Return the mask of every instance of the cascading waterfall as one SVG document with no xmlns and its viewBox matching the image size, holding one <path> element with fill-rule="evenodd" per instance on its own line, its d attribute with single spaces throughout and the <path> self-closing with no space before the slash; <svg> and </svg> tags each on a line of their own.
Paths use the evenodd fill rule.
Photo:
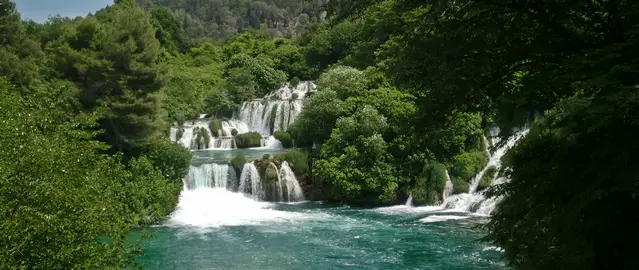
<svg viewBox="0 0 639 270">
<path fill-rule="evenodd" d="M 221 128 L 212 133 L 209 127 L 209 119 L 206 119 L 206 114 L 201 114 L 198 119 L 186 121 L 182 126 L 174 125 L 170 131 L 171 141 L 177 142 L 192 150 L 198 150 L 196 129 L 206 129 L 211 136 L 210 141 L 203 149 L 232 149 L 237 148 L 233 139 L 234 130 L 239 134 L 251 132 L 258 132 L 265 138 L 262 142 L 262 148 L 282 148 L 281 143 L 270 136 L 276 131 L 286 131 L 291 124 L 297 119 L 303 108 L 303 100 L 308 93 L 315 90 L 316 86 L 313 82 L 300 82 L 297 86 L 285 85 L 260 99 L 244 102 L 240 108 L 234 113 L 232 119 L 220 120 Z"/>
<path fill-rule="evenodd" d="M 491 198 L 487 199 L 482 192 L 477 192 L 477 187 L 482 177 L 489 167 L 494 166 L 498 171 L 501 167 L 501 159 L 506 152 L 515 145 L 516 142 L 522 138 L 529 132 L 527 128 L 518 131 L 512 136 L 502 145 L 496 149 L 490 156 L 487 166 L 479 173 L 474 178 L 469 187 L 469 192 L 467 193 L 453 195 L 446 198 L 442 206 L 445 208 L 466 211 L 475 212 L 479 214 L 488 215 L 493 211 L 499 200 L 499 198 Z M 496 185 L 509 180 L 503 177 L 502 177 L 495 177 L 490 185 Z M 492 129 L 491 134 L 493 138 L 499 132 Z M 498 145 L 499 141 L 495 139 L 493 141 L 493 145 Z"/>
<path fill-rule="evenodd" d="M 191 190 L 203 188 L 225 188 L 237 182 L 234 171 L 227 164 L 204 164 L 199 166 L 191 166 L 188 174 L 184 181 L 186 188 Z"/>
<path fill-rule="evenodd" d="M 286 196 L 287 202 L 296 202 L 304 200 L 304 195 L 301 187 L 287 161 L 284 161 L 281 166 L 280 173 L 280 181 L 283 181 L 286 188 Z"/>
<path fill-rule="evenodd" d="M 253 199 L 257 201 L 263 200 L 264 196 L 264 190 L 263 192 L 262 182 L 257 169 L 253 163 L 246 163 L 243 168 L 240 178 L 239 192 L 245 193 L 246 194 L 250 194 Z"/>
</svg>

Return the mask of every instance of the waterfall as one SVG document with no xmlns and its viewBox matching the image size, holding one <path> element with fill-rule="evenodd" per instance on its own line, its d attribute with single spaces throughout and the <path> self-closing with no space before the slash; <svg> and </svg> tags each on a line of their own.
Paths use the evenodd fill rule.
<svg viewBox="0 0 639 270">
<path fill-rule="evenodd" d="M 304 195 L 301 187 L 287 161 L 284 161 L 281 166 L 280 175 L 281 181 L 283 181 L 286 188 L 286 197 L 288 202 L 296 202 L 304 200 Z"/>
<path fill-rule="evenodd" d="M 232 168 L 225 164 L 205 164 L 198 166 L 191 166 L 188 174 L 184 181 L 186 188 L 192 190 L 202 188 L 226 188 L 229 184 L 237 181 L 234 173 L 231 175 Z"/>
<path fill-rule="evenodd" d="M 269 166 L 273 168 L 275 170 L 277 177 L 277 198 L 279 201 L 283 201 L 284 196 L 283 193 L 282 176 L 281 178 L 279 170 L 277 167 L 274 163 L 270 162 L 269 161 Z"/>
<path fill-rule="evenodd" d="M 240 178 L 240 182 L 239 191 L 246 194 L 250 194 L 253 199 L 257 201 L 263 200 L 264 196 L 264 193 L 262 185 L 261 179 L 257 170 L 257 169 L 253 163 L 246 163 L 243 168 Z"/>
<path fill-rule="evenodd" d="M 413 202 L 413 198 L 412 191 L 409 195 L 409 196 L 405 204 L 405 206 L 412 207 L 413 205 L 412 200 Z"/>
<path fill-rule="evenodd" d="M 490 166 L 494 166 L 499 170 L 501 167 L 501 159 L 506 152 L 516 144 L 516 142 L 525 136 L 530 131 L 526 128 L 518 131 L 504 143 L 494 150 L 490 156 L 489 161 L 485 168 L 474 177 L 469 187 L 469 192 L 445 197 L 444 202 L 442 205 L 445 208 L 454 209 L 462 211 L 466 211 L 475 212 L 479 214 L 488 215 L 493 211 L 499 201 L 499 198 L 486 198 L 483 193 L 483 191 L 477 192 L 477 187 L 483 176 Z M 491 186 L 506 182 L 509 180 L 503 177 L 498 178 L 496 176 L 492 179 Z M 492 137 L 500 132 L 494 128 L 490 130 Z M 499 141 L 495 139 L 491 138 L 493 145 L 499 145 Z M 448 180 L 447 185 L 446 190 L 448 187 Z M 452 181 L 451 183 L 451 190 L 452 188 Z"/>
<path fill-rule="evenodd" d="M 444 201 L 452 194 L 454 190 L 454 186 L 449 175 L 448 170 L 446 170 L 446 177 L 447 179 L 443 193 L 443 197 L 442 197 Z"/>
<path fill-rule="evenodd" d="M 270 137 L 274 131 L 286 131 L 291 124 L 295 121 L 303 109 L 303 100 L 309 92 L 315 91 L 316 85 L 312 82 L 301 82 L 294 87 L 289 84 L 284 85 L 278 89 L 268 94 L 264 98 L 244 102 L 238 110 L 233 113 L 232 119 L 227 119 L 220 121 L 221 128 L 213 133 L 209 128 L 209 119 L 206 118 L 207 114 L 200 114 L 198 119 L 186 121 L 181 127 L 175 124 L 171 127 L 170 134 L 171 141 L 177 142 L 192 150 L 198 150 L 195 129 L 204 129 L 208 131 L 211 136 L 210 143 L 203 149 L 235 149 L 235 144 L 232 138 L 234 129 L 239 134 L 251 132 L 258 132 L 264 137 L 269 139 L 263 141 L 262 147 L 267 148 L 282 148 L 281 144 L 276 140 Z M 178 132 L 182 135 L 178 139 Z"/>
</svg>

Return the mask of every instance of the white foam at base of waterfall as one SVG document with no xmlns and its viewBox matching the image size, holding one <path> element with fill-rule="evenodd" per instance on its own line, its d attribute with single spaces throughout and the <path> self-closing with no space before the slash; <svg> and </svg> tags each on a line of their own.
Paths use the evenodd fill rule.
<svg viewBox="0 0 639 270">
<path fill-rule="evenodd" d="M 178 205 L 166 225 L 169 226 L 190 226 L 202 228 L 214 228 L 224 226 L 255 225 L 265 222 L 277 222 L 295 220 L 302 218 L 308 218 L 306 214 L 269 209 L 274 204 L 265 202 L 259 202 L 246 197 L 240 193 L 235 193 L 223 188 L 199 188 L 194 190 L 183 190 L 180 196 Z"/>
<path fill-rule="evenodd" d="M 506 152 L 515 145 L 517 141 L 524 137 L 528 133 L 529 129 L 525 128 L 519 130 L 504 143 L 493 152 L 486 167 L 479 173 L 475 177 L 471 183 L 468 193 L 457 194 L 447 197 L 442 205 L 444 208 L 453 209 L 457 211 L 473 212 L 479 215 L 489 216 L 493 211 L 499 202 L 499 198 L 491 198 L 487 199 L 482 192 L 477 192 L 476 190 L 479 182 L 486 171 L 490 166 L 494 166 L 499 170 L 501 167 L 501 159 Z M 494 177 L 494 178 L 490 185 L 498 185 L 509 180 L 501 176 L 500 178 Z M 493 129 L 490 130 L 493 136 L 500 131 Z M 500 142 L 492 142 L 495 145 Z"/>
</svg>

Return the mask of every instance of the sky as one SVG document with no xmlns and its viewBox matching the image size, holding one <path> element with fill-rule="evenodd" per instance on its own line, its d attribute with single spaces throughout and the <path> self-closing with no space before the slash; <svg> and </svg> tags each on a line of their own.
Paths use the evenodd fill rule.
<svg viewBox="0 0 639 270">
<path fill-rule="evenodd" d="M 70 17 L 83 16 L 96 11 L 112 4 L 114 0 L 14 0 L 18 10 L 21 15 L 22 19 L 30 19 L 40 23 L 48 21 L 49 14 L 52 16 L 57 14 Z"/>
</svg>

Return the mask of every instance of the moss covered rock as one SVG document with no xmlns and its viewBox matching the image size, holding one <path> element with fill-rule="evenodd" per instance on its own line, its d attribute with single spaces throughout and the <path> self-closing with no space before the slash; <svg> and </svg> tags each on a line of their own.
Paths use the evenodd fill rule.
<svg viewBox="0 0 639 270">
<path fill-rule="evenodd" d="M 219 133 L 222 128 L 221 121 L 217 119 L 211 119 L 209 123 L 209 127 L 211 131 L 213 136 L 218 137 L 219 137 L 224 134 L 221 134 Z"/>
<path fill-rule="evenodd" d="M 413 199 L 413 204 L 416 206 L 440 203 L 443 201 L 442 195 L 447 181 L 446 172 L 446 168 L 444 164 L 437 162 L 433 162 L 424 167 L 421 177 L 418 178 L 414 188 L 412 189 Z"/>
<path fill-rule="evenodd" d="M 497 168 L 494 166 L 489 166 L 486 170 L 477 186 L 477 191 L 480 191 L 485 189 L 489 187 L 492 183 L 492 181 L 495 177 L 497 173 Z"/>
<path fill-rule="evenodd" d="M 459 179 L 453 177 L 451 181 L 452 181 L 454 187 L 453 190 L 453 194 L 467 193 L 469 190 L 469 183 L 463 180 Z"/>
<path fill-rule="evenodd" d="M 284 148 L 291 148 L 293 143 L 291 135 L 287 132 L 283 131 L 276 131 L 273 135 L 275 139 L 279 140 Z"/>
<path fill-rule="evenodd" d="M 203 149 L 207 149 L 211 140 L 210 134 L 206 128 L 194 128 L 194 133 L 196 137 L 194 145 L 192 145 L 192 147 L 199 150 Z"/>
<path fill-rule="evenodd" d="M 249 133 L 239 134 L 235 136 L 235 140 L 237 148 L 245 148 L 260 147 L 261 145 L 261 141 L 262 137 L 260 133 L 256 132 L 247 132 Z"/>
<path fill-rule="evenodd" d="M 241 154 L 239 154 L 232 159 L 231 158 L 230 165 L 232 166 L 235 171 L 239 179 L 239 177 L 243 168 L 247 161 L 245 156 Z"/>
</svg>

